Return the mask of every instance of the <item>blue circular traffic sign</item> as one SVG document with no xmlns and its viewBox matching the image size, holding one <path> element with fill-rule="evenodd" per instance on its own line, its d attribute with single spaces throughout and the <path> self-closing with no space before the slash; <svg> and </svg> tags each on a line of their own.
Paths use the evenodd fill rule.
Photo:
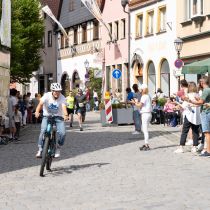
<svg viewBox="0 0 210 210">
<path fill-rule="evenodd" d="M 118 69 L 114 69 L 112 73 L 113 78 L 118 79 L 120 78 L 122 74 L 121 72 L 122 71 Z"/>
</svg>

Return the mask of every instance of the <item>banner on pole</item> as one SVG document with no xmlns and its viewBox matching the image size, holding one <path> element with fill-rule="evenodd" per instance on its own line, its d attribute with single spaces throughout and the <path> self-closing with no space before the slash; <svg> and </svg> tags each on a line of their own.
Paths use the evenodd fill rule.
<svg viewBox="0 0 210 210">
<path fill-rule="evenodd" d="M 55 21 L 58 25 L 58 26 L 66 37 L 68 40 L 68 35 L 65 30 L 61 24 L 56 18 L 52 12 L 48 5 L 44 6 L 42 9 L 48 16 L 52 18 L 53 21 L 54 19 L 54 23 Z"/>
<path fill-rule="evenodd" d="M 0 27 L 0 35 L 1 43 L 2 45 L 10 48 L 11 46 L 11 0 L 3 0 L 2 3 L 2 13 Z"/>
</svg>

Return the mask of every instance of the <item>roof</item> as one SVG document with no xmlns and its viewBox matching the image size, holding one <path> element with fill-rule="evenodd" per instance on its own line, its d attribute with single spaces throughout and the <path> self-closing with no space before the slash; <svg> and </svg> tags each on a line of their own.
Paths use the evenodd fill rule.
<svg viewBox="0 0 210 210">
<path fill-rule="evenodd" d="M 58 18 L 60 14 L 60 9 L 62 2 L 62 0 L 41 0 L 42 4 L 44 5 L 48 5 L 49 7 L 52 11 L 55 17 Z"/>
</svg>

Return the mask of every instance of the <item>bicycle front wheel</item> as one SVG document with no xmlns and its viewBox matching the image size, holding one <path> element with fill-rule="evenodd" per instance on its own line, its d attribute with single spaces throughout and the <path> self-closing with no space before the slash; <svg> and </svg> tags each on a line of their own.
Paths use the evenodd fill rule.
<svg viewBox="0 0 210 210">
<path fill-rule="evenodd" d="M 56 131 L 54 130 L 52 134 L 52 138 L 49 144 L 50 156 L 49 154 L 46 162 L 46 169 L 47 171 L 51 171 L 51 166 L 53 158 L 55 154 L 56 146 Z"/>
<path fill-rule="evenodd" d="M 42 153 L 42 158 L 41 162 L 40 175 L 41 176 L 43 177 L 44 175 L 44 170 L 46 162 L 48 158 L 48 154 L 49 142 L 50 140 L 48 136 L 46 136 L 44 140 L 44 145 Z"/>
</svg>

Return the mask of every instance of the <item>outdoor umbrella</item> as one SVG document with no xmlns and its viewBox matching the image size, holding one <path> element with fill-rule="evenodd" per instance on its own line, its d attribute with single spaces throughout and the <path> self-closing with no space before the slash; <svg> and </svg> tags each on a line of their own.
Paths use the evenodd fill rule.
<svg viewBox="0 0 210 210">
<path fill-rule="evenodd" d="M 194 62 L 183 66 L 182 70 L 182 74 L 204 74 L 208 72 L 209 74 L 210 72 L 210 58 L 203 60 Z"/>
</svg>

